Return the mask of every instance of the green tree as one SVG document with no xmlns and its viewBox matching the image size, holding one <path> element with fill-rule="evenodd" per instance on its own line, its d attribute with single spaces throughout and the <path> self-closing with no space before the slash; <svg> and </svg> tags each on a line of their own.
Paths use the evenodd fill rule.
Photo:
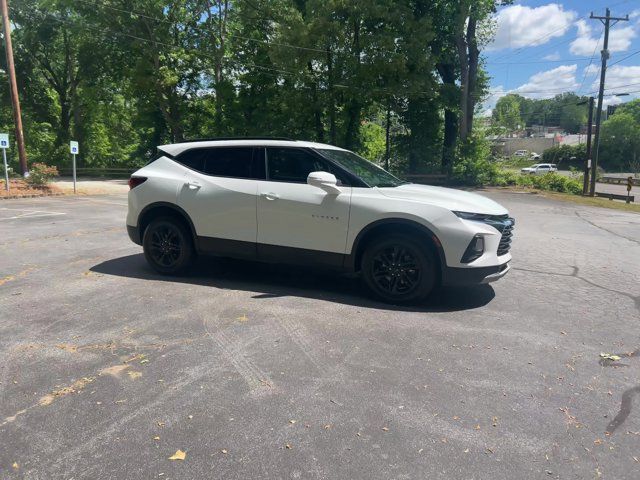
<svg viewBox="0 0 640 480">
<path fill-rule="evenodd" d="M 521 109 L 520 102 L 521 97 L 518 95 L 511 95 L 511 94 L 500 98 L 497 102 L 492 114 L 493 119 L 500 127 L 504 128 L 507 132 L 511 132 L 523 126 L 523 121 L 520 113 Z"/>
<path fill-rule="evenodd" d="M 635 104 L 618 111 L 602 124 L 600 154 L 601 164 L 606 170 L 621 171 L 625 171 L 634 170 L 637 166 L 640 159 L 640 123 L 634 114 L 640 111 L 638 107 L 640 102 L 636 100 Z"/>
</svg>

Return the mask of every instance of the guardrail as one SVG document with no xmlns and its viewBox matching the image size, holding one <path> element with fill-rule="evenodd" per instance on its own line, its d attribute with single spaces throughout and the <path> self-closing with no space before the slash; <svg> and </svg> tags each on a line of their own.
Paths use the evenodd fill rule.
<svg viewBox="0 0 640 480">
<path fill-rule="evenodd" d="M 595 192 L 595 196 L 600 197 L 607 198 L 610 200 L 620 200 L 625 201 L 628 203 L 634 202 L 635 197 L 630 195 L 629 196 L 625 195 L 616 194 L 600 192 Z"/>
<path fill-rule="evenodd" d="M 621 184 L 627 185 L 628 177 L 601 176 L 597 179 L 600 183 Z M 634 186 L 640 186 L 640 178 L 632 178 L 632 182 Z"/>
<path fill-rule="evenodd" d="M 135 170 L 135 168 L 108 168 L 89 167 L 85 168 L 76 168 L 77 177 L 118 178 L 128 178 Z M 415 183 L 421 184 L 442 185 L 446 183 L 448 178 L 447 174 L 414 174 L 405 176 L 406 180 Z M 73 172 L 71 168 L 63 168 L 59 170 L 61 176 L 71 176 Z"/>
<path fill-rule="evenodd" d="M 85 168 L 77 168 L 76 171 L 78 177 L 87 177 L 110 178 L 127 178 L 137 169 L 133 168 L 106 168 L 89 167 Z M 71 168 L 63 168 L 59 171 L 61 176 L 70 176 L 74 173 Z"/>
</svg>

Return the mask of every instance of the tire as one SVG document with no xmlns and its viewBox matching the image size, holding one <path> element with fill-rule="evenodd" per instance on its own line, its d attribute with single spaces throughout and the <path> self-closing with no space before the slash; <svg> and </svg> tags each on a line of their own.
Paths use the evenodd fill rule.
<svg viewBox="0 0 640 480">
<path fill-rule="evenodd" d="M 171 217 L 160 217 L 152 221 L 145 230 L 143 236 L 143 249 L 146 260 L 153 269 L 162 274 L 173 275 L 184 272 L 192 263 L 194 256 L 193 242 L 191 235 L 181 222 Z"/>
<path fill-rule="evenodd" d="M 381 237 L 372 241 L 365 249 L 361 262 L 362 277 L 369 290 L 378 298 L 388 303 L 401 305 L 418 303 L 426 299 L 436 285 L 438 268 L 436 259 L 430 248 L 410 236 L 401 234 L 396 234 L 386 237 Z"/>
</svg>

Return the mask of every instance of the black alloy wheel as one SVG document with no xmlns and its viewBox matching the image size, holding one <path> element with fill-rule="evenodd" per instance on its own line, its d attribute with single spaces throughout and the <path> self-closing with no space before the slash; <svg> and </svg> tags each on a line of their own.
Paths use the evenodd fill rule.
<svg viewBox="0 0 640 480">
<path fill-rule="evenodd" d="M 362 268 L 363 279 L 371 291 L 379 298 L 390 303 L 402 304 L 415 303 L 425 299 L 435 286 L 437 281 L 437 269 L 434 256 L 428 246 L 421 243 L 410 236 L 398 234 L 375 240 L 367 247 L 363 255 Z"/>
<path fill-rule="evenodd" d="M 166 274 L 173 274 L 178 273 L 186 269 L 191 263 L 193 256 L 193 249 L 191 237 L 184 227 L 181 223 L 171 218 L 159 218 L 152 221 L 145 230 L 143 238 L 143 245 L 145 257 L 148 262 L 156 271 Z"/>
</svg>

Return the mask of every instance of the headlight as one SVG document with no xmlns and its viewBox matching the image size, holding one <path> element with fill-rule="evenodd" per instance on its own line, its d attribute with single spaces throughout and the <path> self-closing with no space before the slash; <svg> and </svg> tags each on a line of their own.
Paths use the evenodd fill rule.
<svg viewBox="0 0 640 480">
<path fill-rule="evenodd" d="M 467 219 L 465 220 L 485 221 L 486 219 L 490 217 L 490 215 L 474 213 L 467 212 L 453 211 L 454 214 L 460 218 Z"/>
</svg>

